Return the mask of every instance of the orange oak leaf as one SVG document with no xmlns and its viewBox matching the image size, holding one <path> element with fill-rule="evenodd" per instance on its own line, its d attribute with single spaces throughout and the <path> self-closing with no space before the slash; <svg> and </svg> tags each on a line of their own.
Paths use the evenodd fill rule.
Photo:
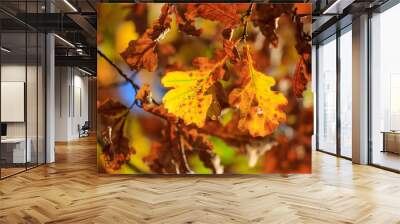
<svg viewBox="0 0 400 224">
<path fill-rule="evenodd" d="M 238 108 L 240 113 L 240 119 L 237 127 L 242 130 L 246 130 L 254 137 L 263 137 L 269 135 L 278 127 L 280 123 L 286 121 L 286 115 L 282 110 L 283 108 L 288 102 L 284 95 L 278 92 L 271 90 L 271 87 L 275 85 L 275 79 L 264 74 L 254 68 L 252 57 L 249 51 L 249 46 L 247 45 L 244 49 L 244 56 L 247 64 L 249 80 L 243 88 L 237 88 L 232 91 L 229 96 L 229 103 L 233 106 Z"/>
<path fill-rule="evenodd" d="M 238 6 L 242 4 L 233 4 L 211 3 L 203 3 L 195 4 L 191 3 L 193 4 L 188 4 L 188 11 L 194 11 L 196 15 L 205 19 L 221 22 L 226 28 L 233 28 L 238 26 L 241 22 L 241 16 L 238 10 Z"/>
<path fill-rule="evenodd" d="M 196 70 L 184 71 L 174 71 L 166 73 L 161 81 L 164 87 L 171 88 L 163 97 L 163 103 L 165 107 L 169 112 L 182 119 L 186 125 L 194 124 L 199 127 L 203 126 L 208 115 L 215 119 L 219 114 L 214 113 L 220 111 L 217 100 L 215 96 L 215 89 L 212 88 L 216 81 L 223 78 L 225 71 L 222 67 L 225 62 L 225 58 L 218 62 L 214 63 L 206 58 L 196 58 L 193 64 L 200 68 Z M 209 113 L 210 105 L 212 111 Z"/>
<path fill-rule="evenodd" d="M 170 11 L 170 4 L 165 4 L 161 10 L 161 14 L 157 20 L 152 24 L 152 27 L 148 28 L 145 32 L 139 39 L 130 41 L 128 48 L 123 52 L 122 51 L 121 56 L 129 66 L 133 70 L 140 70 L 143 68 L 149 71 L 153 71 L 157 68 L 158 62 L 158 57 L 155 51 L 155 48 L 157 44 L 159 39 L 170 29 L 170 24 L 172 20 L 169 15 Z"/>
</svg>

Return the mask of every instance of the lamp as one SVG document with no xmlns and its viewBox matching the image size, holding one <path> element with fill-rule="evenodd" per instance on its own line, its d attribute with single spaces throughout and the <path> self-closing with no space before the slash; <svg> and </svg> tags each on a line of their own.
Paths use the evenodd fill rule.
<svg viewBox="0 0 400 224">
<path fill-rule="evenodd" d="M 60 36 L 56 34 L 53 35 L 63 42 L 73 48 L 75 48 L 75 45 L 65 39 Z"/>
<path fill-rule="evenodd" d="M 1 47 L 1 49 L 0 47 L 1 51 L 3 51 L 7 53 L 10 53 L 12 51 L 4 47 Z"/>
<path fill-rule="evenodd" d="M 65 4 L 69 6 L 74 12 L 78 12 L 78 10 L 67 0 L 63 0 Z"/>
</svg>

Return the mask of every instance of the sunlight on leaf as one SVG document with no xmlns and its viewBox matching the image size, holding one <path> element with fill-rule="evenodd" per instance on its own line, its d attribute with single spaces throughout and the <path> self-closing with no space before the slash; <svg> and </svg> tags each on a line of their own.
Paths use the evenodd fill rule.
<svg viewBox="0 0 400 224">
<path fill-rule="evenodd" d="M 286 114 L 281 110 L 288 102 L 284 95 L 278 92 L 271 90 L 271 87 L 275 85 L 275 79 L 264 74 L 254 68 L 252 57 L 249 50 L 249 46 L 247 45 L 244 50 L 245 56 L 247 59 L 249 81 L 244 88 L 239 88 L 235 89 L 230 93 L 229 100 L 230 104 L 238 108 L 240 112 L 239 128 L 243 130 L 248 130 L 253 137 L 266 136 L 270 134 L 278 127 L 280 123 L 286 121 Z"/>
<path fill-rule="evenodd" d="M 184 120 L 185 124 L 194 124 L 200 127 L 204 126 L 208 111 L 211 104 L 214 101 L 213 94 L 208 91 L 214 82 L 211 75 L 213 69 L 207 70 L 177 71 L 170 72 L 165 75 L 161 81 L 164 86 L 173 88 L 164 96 L 163 101 L 166 109 L 171 113 Z"/>
</svg>

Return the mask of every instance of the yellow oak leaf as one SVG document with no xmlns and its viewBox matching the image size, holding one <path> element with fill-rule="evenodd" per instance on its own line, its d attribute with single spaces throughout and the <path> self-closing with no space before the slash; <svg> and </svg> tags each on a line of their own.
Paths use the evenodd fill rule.
<svg viewBox="0 0 400 224">
<path fill-rule="evenodd" d="M 275 85 L 275 79 L 260 72 L 256 70 L 253 65 L 253 61 L 249 49 L 249 45 L 244 48 L 247 70 L 245 75 L 249 76 L 248 81 L 243 88 L 237 88 L 232 91 L 229 96 L 229 103 L 233 106 L 238 108 L 240 112 L 240 119 L 237 127 L 241 130 L 249 132 L 252 137 L 263 137 L 269 135 L 278 127 L 280 123 L 286 121 L 286 115 L 282 110 L 283 107 L 287 105 L 288 102 L 284 95 L 278 92 L 271 90 L 271 87 Z"/>
<path fill-rule="evenodd" d="M 210 69 L 205 69 L 186 71 L 176 71 L 168 72 L 161 80 L 163 86 L 173 88 L 164 95 L 163 100 L 164 107 L 171 113 L 182 119 L 186 125 L 194 124 L 199 127 L 203 127 L 211 104 L 214 105 L 216 100 L 212 91 L 209 91 L 210 88 L 216 81 L 213 75 L 215 68 L 208 68 Z"/>
</svg>

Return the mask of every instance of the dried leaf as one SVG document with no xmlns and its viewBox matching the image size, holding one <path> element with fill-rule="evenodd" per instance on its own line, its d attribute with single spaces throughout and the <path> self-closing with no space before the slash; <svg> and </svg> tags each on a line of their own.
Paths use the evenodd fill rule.
<svg viewBox="0 0 400 224">
<path fill-rule="evenodd" d="M 188 7 L 188 11 L 195 11 L 195 14 L 200 17 L 214 21 L 218 21 L 222 23 L 226 28 L 234 28 L 240 24 L 241 22 L 241 16 L 239 12 L 238 13 L 238 8 L 237 4 L 232 4 L 210 3 L 201 3 L 199 4 L 189 4 Z"/>
<path fill-rule="evenodd" d="M 214 173 L 222 173 L 223 171 L 219 163 L 219 159 L 212 151 L 212 144 L 208 141 L 208 135 L 200 133 L 193 127 L 182 125 L 175 115 L 167 112 L 163 105 L 157 105 L 150 102 L 149 101 L 150 90 L 149 85 L 145 85 L 138 91 L 136 99 L 141 100 L 143 109 L 146 111 L 163 118 L 167 121 L 167 126 L 164 130 L 163 128 L 161 141 L 152 145 L 151 153 L 146 159 L 149 163 L 152 169 L 157 172 L 168 173 L 192 173 L 187 160 L 187 154 L 190 152 L 198 152 L 200 158 L 206 166 L 212 169 Z"/>
<path fill-rule="evenodd" d="M 98 106 L 98 113 L 102 116 L 106 117 L 110 119 L 116 119 L 120 117 L 128 111 L 129 109 L 124 105 L 118 101 L 116 101 L 112 99 L 108 99 Z"/>
<path fill-rule="evenodd" d="M 296 7 L 296 14 L 294 17 L 294 21 L 296 28 L 296 46 L 297 51 L 300 56 L 300 59 L 297 65 L 293 80 L 293 88 L 294 92 L 297 97 L 301 97 L 304 90 L 305 90 L 308 83 L 311 79 L 311 36 L 304 32 L 304 25 L 300 18 L 297 14 L 298 9 Z M 301 6 L 307 6 L 303 4 L 298 4 Z"/>
<path fill-rule="evenodd" d="M 169 123 L 166 129 L 163 130 L 163 136 L 160 142 L 154 142 L 152 145 L 151 153 L 146 159 L 154 171 L 162 173 L 192 173 L 187 160 L 187 155 L 191 153 L 197 152 L 205 165 L 210 168 L 216 173 L 221 172 L 221 169 L 216 162 L 220 159 L 211 151 L 212 144 L 208 140 L 207 135 L 198 133 L 196 129 L 184 126 L 179 127 L 173 123 Z"/>
<path fill-rule="evenodd" d="M 98 106 L 98 113 L 102 122 L 106 127 L 106 128 L 115 126 L 118 121 L 126 115 L 129 111 L 129 109 L 124 105 L 118 101 L 116 101 L 112 99 L 108 99 Z M 103 130 L 105 138 L 106 137 L 108 137 L 108 141 L 105 141 L 110 143 L 111 141 L 111 134 L 109 130 L 107 129 L 108 130 Z"/>
<path fill-rule="evenodd" d="M 248 74 L 250 77 L 249 82 L 242 88 L 235 89 L 230 93 L 229 100 L 230 104 L 235 107 L 238 107 L 240 112 L 239 129 L 248 130 L 251 136 L 255 137 L 262 136 L 266 136 L 272 133 L 278 126 L 282 122 L 286 120 L 286 114 L 281 110 L 287 103 L 287 99 L 280 93 L 271 90 L 271 87 L 275 85 L 275 80 L 271 77 L 264 74 L 258 71 L 254 68 L 252 58 L 247 44 L 244 51 L 248 67 Z"/>
<path fill-rule="evenodd" d="M 179 4 L 174 6 L 174 12 L 179 29 L 183 32 L 189 35 L 198 36 L 200 36 L 202 32 L 202 29 L 197 29 L 195 26 L 195 15 L 192 13 L 187 11 L 187 4 Z"/>
<path fill-rule="evenodd" d="M 256 4 L 254 11 L 251 18 L 254 25 L 259 27 L 261 32 L 265 36 L 267 44 L 272 44 L 273 48 L 278 46 L 278 38 L 276 32 L 276 20 L 283 14 L 291 15 L 293 7 L 293 4 Z"/>
<path fill-rule="evenodd" d="M 223 47 L 226 54 L 228 56 L 232 63 L 238 63 L 236 62 L 240 61 L 240 56 L 238 51 L 236 47 L 234 42 L 230 40 L 225 40 L 224 38 L 223 43 Z"/>
<path fill-rule="evenodd" d="M 156 42 L 146 37 L 142 37 L 137 40 L 134 40 L 130 42 L 128 47 L 125 51 L 121 53 L 121 55 L 132 70 L 140 70 L 144 68 L 149 71 L 153 71 L 157 68 L 158 60 L 157 55 L 155 51 Z"/>
<path fill-rule="evenodd" d="M 169 14 L 170 8 L 169 4 L 164 4 L 161 11 L 161 14 L 157 20 L 153 23 L 152 27 L 147 29 L 145 32 L 139 39 L 130 41 L 128 48 L 123 52 L 122 51 L 121 56 L 126 62 L 132 70 L 140 70 L 143 68 L 149 71 L 153 71 L 157 68 L 158 62 L 158 57 L 155 52 L 155 48 L 157 44 L 159 39 L 163 37 L 163 34 L 167 32 L 170 28 L 170 24 L 172 20 Z"/>
<path fill-rule="evenodd" d="M 144 35 L 144 36 L 153 40 L 157 40 L 161 37 L 162 37 L 164 33 L 170 29 L 171 25 L 172 18 L 169 16 L 170 12 L 170 4 L 166 3 L 168 4 L 164 4 L 161 10 L 161 13 L 159 17 L 156 21 L 154 21 L 151 28 L 147 29 Z"/>
<path fill-rule="evenodd" d="M 124 130 L 126 119 L 127 114 L 130 110 L 120 102 L 109 99 L 99 106 L 98 111 L 101 118 L 106 126 L 102 131 L 102 142 L 104 143 L 103 152 L 104 159 L 108 167 L 115 170 L 120 168 L 123 163 L 128 160 L 131 154 L 135 153 L 134 149 L 129 147 L 129 140 L 124 134 Z"/>
<path fill-rule="evenodd" d="M 301 57 L 296 67 L 296 68 L 293 80 L 293 90 L 295 94 L 297 97 L 301 97 L 303 92 L 306 88 L 308 83 L 311 79 L 311 75 L 308 69 L 307 70 L 307 65 L 305 59 L 302 57 Z"/>
</svg>

